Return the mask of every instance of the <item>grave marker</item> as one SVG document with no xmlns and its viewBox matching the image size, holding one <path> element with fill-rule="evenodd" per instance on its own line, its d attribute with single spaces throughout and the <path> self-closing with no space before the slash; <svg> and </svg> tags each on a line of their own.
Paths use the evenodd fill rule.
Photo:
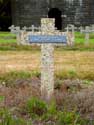
<svg viewBox="0 0 94 125">
<path fill-rule="evenodd" d="M 16 34 L 17 42 L 18 46 L 20 44 L 20 40 L 21 34 L 20 35 L 21 30 L 20 27 L 16 27 L 13 25 L 10 27 L 9 28 L 11 31 L 11 33 Z"/>
<path fill-rule="evenodd" d="M 39 30 L 38 32 L 34 32 L 35 27 L 34 26 L 32 31 L 27 33 L 26 30 L 28 28 L 24 27 L 23 29 L 24 30 L 19 32 L 23 33 L 22 37 L 21 38 L 21 43 L 26 45 L 29 44 L 29 45 L 33 43 L 37 44 L 40 43 L 41 45 L 41 89 L 40 87 L 41 91 L 42 98 L 46 100 L 47 101 L 51 101 L 52 97 L 53 99 L 54 87 L 54 46 L 57 42 L 58 45 L 58 43 L 62 43 L 67 44 L 67 36 L 65 34 L 55 30 L 55 21 L 54 19 L 45 18 L 41 19 L 41 27 L 35 29 Z M 13 30 L 17 29 L 13 27 L 13 28 L 10 29 Z M 26 34 L 24 37 L 25 32 Z M 25 37 L 26 41 L 24 39 Z M 18 31 L 17 32 L 18 34 Z"/>
<path fill-rule="evenodd" d="M 90 33 L 93 33 L 94 31 L 94 30 L 93 30 L 88 26 L 86 26 L 85 29 L 81 28 L 80 32 L 85 34 L 85 43 L 86 45 L 89 44 Z"/>
<path fill-rule="evenodd" d="M 68 40 L 71 45 L 74 45 L 75 39 L 75 29 L 78 29 L 73 25 L 71 24 L 69 25 L 65 28 L 68 34 Z"/>
</svg>

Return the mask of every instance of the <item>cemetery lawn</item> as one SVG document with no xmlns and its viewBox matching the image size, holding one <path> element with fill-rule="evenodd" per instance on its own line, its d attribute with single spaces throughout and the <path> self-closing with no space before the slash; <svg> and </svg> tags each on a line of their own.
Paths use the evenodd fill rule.
<svg viewBox="0 0 94 125">
<path fill-rule="evenodd" d="M 79 32 L 75 32 L 75 43 L 79 43 L 83 44 L 85 40 L 85 34 L 82 33 L 82 34 Z M 92 33 L 91 32 L 90 37 L 89 43 L 94 43 L 94 33 Z"/>
<path fill-rule="evenodd" d="M 78 78 L 81 79 L 94 80 L 94 51 L 68 51 L 60 50 L 56 49 L 54 54 L 55 62 L 55 72 L 56 76 L 62 79 L 74 79 Z M 30 51 L 0 51 L 0 74 L 13 71 L 18 71 L 31 72 L 33 71 L 41 73 L 40 72 L 40 63 L 41 55 L 39 50 L 34 50 Z"/>
<path fill-rule="evenodd" d="M 90 37 L 91 45 L 83 45 L 84 39 L 84 35 L 82 34 L 76 33 L 76 45 L 72 47 L 56 47 L 54 52 L 55 66 L 55 84 L 54 91 L 55 103 L 54 100 L 50 106 L 41 99 L 40 90 L 40 68 L 41 70 L 40 63 L 41 55 L 40 48 L 36 46 L 24 46 L 16 44 L 16 37 L 7 32 L 8 33 L 0 33 L 0 125 L 49 125 L 87 125 L 91 124 L 94 125 L 94 88 L 94 37 L 92 33 Z"/>
<path fill-rule="evenodd" d="M 6 43 L 6 44 L 9 43 L 16 43 L 16 35 L 12 34 L 9 32 L 0 32 L 0 42 L 1 44 Z M 78 44 L 84 44 L 85 38 L 85 34 L 81 34 L 80 32 L 75 32 L 75 43 Z M 94 33 L 92 33 L 91 32 L 90 37 L 89 43 L 94 43 Z"/>
<path fill-rule="evenodd" d="M 10 33 L 11 32 L 0 32 L 0 43 L 16 43 L 16 36 L 15 35 Z"/>
<path fill-rule="evenodd" d="M 0 51 L 0 125 L 55 125 L 88 125 L 92 123 L 90 122 L 94 123 L 94 121 L 91 121 L 91 115 L 94 120 L 94 116 L 91 114 L 94 114 L 94 51 L 67 51 L 59 49 L 56 49 L 54 53 L 55 61 L 55 84 L 54 93 L 55 101 L 54 101 L 49 105 L 42 100 L 41 101 L 40 88 L 40 52 L 39 50 L 25 51 L 27 50 L 15 51 Z"/>
</svg>

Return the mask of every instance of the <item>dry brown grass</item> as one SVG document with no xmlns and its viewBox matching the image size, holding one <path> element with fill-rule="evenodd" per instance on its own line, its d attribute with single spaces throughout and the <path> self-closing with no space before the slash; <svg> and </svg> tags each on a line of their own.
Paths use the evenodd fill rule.
<svg viewBox="0 0 94 125">
<path fill-rule="evenodd" d="M 30 70 L 28 71 L 32 70 L 35 70 L 39 68 L 40 62 L 40 57 L 39 53 L 35 52 L 33 53 L 29 51 L 19 51 L 21 52 L 14 51 L 10 52 L 12 51 L 9 51 L 5 52 L 0 52 L 0 72 L 4 72 L 2 73 L 11 71 L 15 70 L 13 71 L 17 70 L 18 71 L 22 70 L 26 71 L 24 70 Z"/>
<path fill-rule="evenodd" d="M 94 52 L 84 51 L 66 51 L 68 52 L 64 51 L 60 52 L 59 51 L 55 53 L 55 69 L 58 75 L 60 75 L 62 73 L 68 77 L 68 75 L 72 75 L 71 76 L 75 75 L 80 78 L 90 78 L 88 77 L 93 78 L 94 76 Z"/>
<path fill-rule="evenodd" d="M 84 51 L 55 51 L 54 58 L 55 56 L 55 69 L 57 74 L 58 74 L 62 73 L 66 75 L 66 78 L 69 75 L 77 75 L 79 77 L 83 78 L 91 76 L 93 79 L 94 75 L 94 52 Z M 11 71 L 15 71 L 15 70 L 19 71 L 23 70 L 25 71 L 40 70 L 40 62 L 41 56 L 40 52 L 33 51 L 29 52 L 31 51 L 0 51 L 0 73 L 3 73 Z"/>
</svg>

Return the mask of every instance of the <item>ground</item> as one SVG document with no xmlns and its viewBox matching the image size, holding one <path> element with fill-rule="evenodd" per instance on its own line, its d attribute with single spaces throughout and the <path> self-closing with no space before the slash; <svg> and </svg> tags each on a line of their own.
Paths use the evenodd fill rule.
<svg viewBox="0 0 94 125">
<path fill-rule="evenodd" d="M 35 104 L 36 100 L 33 100 L 33 102 L 29 102 L 29 110 L 27 110 L 26 106 L 29 99 L 36 98 L 37 96 L 38 100 L 41 100 L 40 87 L 41 80 L 40 79 L 41 59 L 41 55 L 40 48 L 35 46 L 31 47 L 27 46 L 18 46 L 15 42 L 15 37 L 13 34 L 12 37 L 13 39 L 11 41 L 8 33 L 1 33 L 0 36 L 0 92 L 0 123 L 5 117 L 5 121 L 1 124 L 0 125 L 13 125 L 13 119 L 21 118 L 26 120 L 29 121 L 31 117 L 32 119 L 33 125 L 54 125 L 56 121 L 61 121 L 61 124 L 56 123 L 58 124 L 56 125 L 74 125 L 72 124 L 79 125 L 93 125 L 94 123 L 94 91 L 93 93 L 94 87 L 94 47 L 93 38 L 94 37 L 91 33 L 91 38 L 90 40 L 93 44 L 88 45 L 84 45 L 82 41 L 84 40 L 82 34 L 81 36 L 78 32 L 76 34 L 78 38 L 76 38 L 78 45 L 76 45 L 72 47 L 55 47 L 54 55 L 55 65 L 55 78 L 54 97 L 56 105 L 56 109 L 52 107 L 53 108 L 48 109 L 47 113 L 43 110 L 43 106 L 45 107 L 43 102 L 37 102 L 37 107 L 33 109 L 34 116 L 35 114 L 39 115 L 38 117 L 32 116 L 32 108 L 31 110 L 33 103 Z M 84 121 L 86 122 L 81 121 L 81 118 L 86 120 Z M 25 125 L 27 124 L 20 124 L 20 122 L 19 121 L 19 125 Z M 9 114 L 6 113 L 6 110 L 8 110 Z M 39 112 L 43 113 L 43 116 L 41 113 L 41 117 Z M 2 37 L 6 37 L 3 40 Z M 12 114 L 12 117 L 9 115 Z M 15 125 L 18 125 L 16 122 Z M 8 39 L 7 43 L 6 39 Z M 7 123 L 3 123 L 6 122 L 7 120 Z M 12 121 L 12 123 L 9 122 Z M 62 114 L 65 113 L 64 115 Z"/>
<path fill-rule="evenodd" d="M 57 74 L 64 73 L 64 77 L 69 74 L 70 75 L 75 75 L 72 77 L 76 77 L 76 74 L 79 77 L 83 78 L 88 77 L 87 79 L 93 79 L 94 72 L 93 74 L 94 68 L 94 51 L 90 52 L 91 51 L 64 51 L 60 50 L 62 51 L 55 51 L 54 55 L 55 65 L 55 70 Z M 0 73 L 3 73 L 13 71 L 30 71 L 35 70 L 40 71 L 40 70 L 41 64 L 40 66 L 41 59 L 41 55 L 40 51 L 8 51 L 0 51 Z M 62 75 L 63 77 L 63 74 Z"/>
</svg>

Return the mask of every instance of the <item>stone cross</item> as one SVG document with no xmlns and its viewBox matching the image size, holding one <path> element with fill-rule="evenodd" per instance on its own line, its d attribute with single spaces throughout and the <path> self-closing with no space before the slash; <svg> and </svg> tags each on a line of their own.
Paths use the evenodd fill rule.
<svg viewBox="0 0 94 125">
<path fill-rule="evenodd" d="M 17 42 L 18 46 L 20 43 L 20 39 L 21 33 L 20 35 L 21 30 L 20 27 L 16 27 L 13 25 L 10 27 L 9 28 L 11 31 L 11 33 L 16 34 Z"/>
<path fill-rule="evenodd" d="M 76 30 L 75 26 L 70 24 L 71 25 L 69 25 L 65 28 L 67 31 L 69 44 L 70 42 L 72 46 L 73 44 L 74 46 L 75 38 L 75 28 Z"/>
<path fill-rule="evenodd" d="M 40 31 L 41 29 L 41 27 L 36 27 L 33 25 L 31 25 L 31 27 L 26 28 L 31 31 L 33 33 L 36 31 Z"/>
<path fill-rule="evenodd" d="M 28 30 L 27 29 L 27 27 L 25 26 L 21 29 L 24 31 Z"/>
<path fill-rule="evenodd" d="M 89 40 L 90 36 L 89 34 L 94 32 L 94 30 L 91 30 L 89 26 L 87 26 L 86 25 L 85 30 L 82 28 L 81 28 L 80 32 L 85 34 L 85 44 L 89 44 Z"/>
<path fill-rule="evenodd" d="M 53 99 L 54 91 L 54 46 L 56 43 L 61 44 L 61 43 L 63 44 L 67 44 L 67 37 L 66 33 L 62 33 L 56 30 L 55 27 L 55 19 L 44 18 L 42 19 L 41 20 L 41 27 L 37 28 L 37 27 L 32 26 L 28 28 L 27 27 L 23 27 L 23 30 L 20 31 L 20 28 L 19 31 L 21 34 L 21 36 L 20 43 L 24 45 L 29 45 L 33 43 L 38 44 L 36 45 L 41 44 L 41 89 L 40 87 L 41 91 L 41 95 L 44 100 L 48 102 L 49 102 Z M 16 28 L 12 26 L 13 32 L 15 31 L 18 35 L 18 31 L 17 28 Z M 28 29 L 32 31 L 27 32 L 26 30 Z M 36 29 L 36 33 L 35 31 Z"/>
<path fill-rule="evenodd" d="M 33 24 L 31 27 L 28 28 L 31 29 L 34 34 L 35 28 Z"/>
<path fill-rule="evenodd" d="M 94 30 L 94 23 L 92 26 L 92 30 Z"/>
<path fill-rule="evenodd" d="M 90 30 L 88 25 L 87 27 L 86 25 L 85 30 L 81 29 L 81 33 L 85 33 L 85 44 L 88 44 L 89 42 L 89 30 Z"/>
</svg>

